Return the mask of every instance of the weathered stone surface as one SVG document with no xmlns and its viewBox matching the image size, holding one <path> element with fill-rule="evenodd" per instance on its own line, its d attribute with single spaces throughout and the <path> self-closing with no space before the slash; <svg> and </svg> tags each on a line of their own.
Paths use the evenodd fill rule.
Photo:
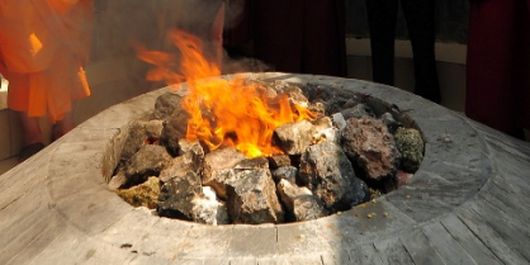
<svg viewBox="0 0 530 265">
<path fill-rule="evenodd" d="M 160 139 L 163 127 L 163 120 L 153 120 L 147 121 L 135 120 L 137 121 L 132 121 L 129 125 L 128 135 L 121 153 L 121 161 L 127 161 L 139 150 L 142 145 L 158 141 Z"/>
<path fill-rule="evenodd" d="M 154 112 L 153 113 L 153 117 L 156 119 L 165 119 L 174 113 L 177 112 L 183 111 L 181 106 L 182 96 L 178 94 L 168 92 L 160 96 L 156 99 Z"/>
<path fill-rule="evenodd" d="M 333 125 L 332 119 L 329 117 L 325 116 L 318 119 L 313 122 L 314 126 L 313 133 L 313 143 L 319 142 L 324 140 L 328 140 L 332 142 L 338 142 L 339 140 L 339 134 L 337 129 Z"/>
<path fill-rule="evenodd" d="M 396 120 L 393 115 L 389 112 L 385 112 L 387 113 L 382 114 L 380 118 L 387 127 L 391 133 L 393 133 L 395 132 L 397 128 L 401 126 L 401 123 L 397 121 Z"/>
<path fill-rule="evenodd" d="M 168 165 L 172 158 L 167 152 L 165 148 L 161 146 L 157 145 L 143 145 L 138 151 L 130 160 L 128 165 L 126 167 L 127 185 L 134 185 L 140 183 L 144 181 L 150 176 L 158 176 L 162 169 L 167 165 Z"/>
<path fill-rule="evenodd" d="M 205 152 L 203 148 L 199 142 L 197 141 L 191 141 L 184 139 L 179 139 L 178 143 L 179 151 L 179 155 L 189 154 L 188 153 L 192 154 L 195 158 L 200 159 L 204 158 L 205 154 Z"/>
<path fill-rule="evenodd" d="M 117 173 L 117 174 L 112 177 L 108 184 L 108 187 L 112 190 L 116 190 L 125 186 L 127 182 L 127 177 L 124 170 L 122 169 L 120 169 Z"/>
<path fill-rule="evenodd" d="M 214 191 L 211 187 L 202 187 L 202 191 L 200 195 L 193 197 L 192 202 L 191 219 L 197 222 L 207 224 L 216 225 L 223 224 L 227 224 L 230 222 L 227 209 L 225 203 L 217 200 L 216 195 Z"/>
<path fill-rule="evenodd" d="M 160 192 L 160 180 L 156 177 L 149 177 L 147 181 L 143 183 L 133 187 L 126 189 L 117 190 L 117 194 L 130 204 L 136 207 L 143 206 L 154 210 L 157 206 L 157 202 Z"/>
<path fill-rule="evenodd" d="M 227 205 L 230 218 L 235 223 L 246 223 L 250 224 L 269 223 L 277 223 L 283 221 L 284 214 L 276 194 L 275 184 L 268 168 L 242 168 L 233 170 L 233 175 L 227 186 Z"/>
<path fill-rule="evenodd" d="M 284 179 L 290 182 L 291 183 L 296 183 L 296 178 L 298 173 L 298 169 L 296 167 L 292 166 L 284 166 L 271 171 L 274 181 L 278 183 L 280 180 Z"/>
<path fill-rule="evenodd" d="M 312 193 L 307 187 L 299 187 L 292 183 L 284 179 L 282 179 L 277 185 L 277 189 L 281 200 L 289 212 L 289 213 L 293 215 L 296 221 L 302 221 L 315 219 L 326 215 L 327 212 L 322 205 L 322 202 L 315 196 Z"/>
<path fill-rule="evenodd" d="M 325 206 L 329 208 L 342 208 L 357 204 L 365 200 L 368 195 L 368 187 L 363 181 L 357 178 L 350 162 L 342 149 L 332 142 L 325 141 L 308 148 L 301 158 L 299 177 L 301 183 L 309 188 L 319 198 L 323 201 Z"/>
<path fill-rule="evenodd" d="M 213 188 L 216 192 L 219 197 L 225 199 L 226 197 L 226 183 L 230 173 L 230 170 L 237 164 L 245 159 L 245 156 L 234 148 L 223 148 L 221 149 L 215 150 L 207 154 L 204 159 L 203 169 L 202 176 L 202 183 Z"/>
<path fill-rule="evenodd" d="M 291 160 L 289 156 L 287 155 L 275 155 L 268 157 L 269 163 L 269 167 L 272 169 L 276 169 L 280 167 L 289 166 L 291 165 Z"/>
<path fill-rule="evenodd" d="M 341 130 L 346 127 L 347 123 L 346 124 L 346 120 L 344 117 L 342 113 L 339 112 L 334 114 L 333 113 L 332 118 L 333 124 L 340 130 Z"/>
<path fill-rule="evenodd" d="M 170 153 L 175 156 L 179 154 L 179 139 L 183 138 L 186 134 L 187 126 L 187 122 L 190 116 L 186 112 L 182 111 L 181 112 L 177 112 L 173 114 L 168 118 L 164 122 L 164 126 L 162 132 L 161 138 L 161 142 L 165 145 Z"/>
<path fill-rule="evenodd" d="M 162 182 L 167 182 L 174 178 L 179 178 L 185 176 L 189 172 L 194 172 L 199 174 L 201 170 L 201 160 L 194 157 L 192 153 L 188 153 L 174 158 L 169 162 L 168 166 L 161 171 L 159 177 Z"/>
<path fill-rule="evenodd" d="M 368 105 L 362 103 L 354 106 L 354 107 L 343 110 L 339 112 L 342 113 L 345 119 L 347 120 L 351 118 L 374 117 L 374 115 L 372 111 Z"/>
<path fill-rule="evenodd" d="M 389 133 L 387 128 L 382 121 L 366 117 L 360 119 L 352 118 L 347 121 L 347 125 L 345 129 L 341 131 L 343 147 L 349 157 L 356 162 L 359 167 L 363 169 L 367 177 L 376 180 L 392 174 L 396 170 L 396 166 L 399 160 L 399 154 L 396 148 L 393 136 Z"/>
<path fill-rule="evenodd" d="M 200 182 L 200 178 L 193 172 L 188 172 L 185 176 L 178 178 L 174 178 L 164 184 L 161 188 L 160 195 L 158 199 L 158 206 L 157 210 L 160 216 L 176 217 L 190 220 L 194 219 L 192 214 L 194 206 L 193 200 L 198 197 L 202 197 L 202 188 Z"/>
<path fill-rule="evenodd" d="M 286 124 L 279 127 L 275 129 L 274 134 L 275 140 L 278 146 L 285 152 L 290 155 L 301 154 L 313 141 L 313 135 L 314 127 L 312 123 L 305 120 L 303 120 L 298 122 Z"/>
<path fill-rule="evenodd" d="M 414 172 L 418 169 L 421 162 L 423 160 L 424 142 L 420 132 L 416 129 L 399 127 L 396 131 L 394 136 L 397 148 L 401 154 L 402 161 L 402 168 L 406 171 L 410 172 Z"/>
</svg>

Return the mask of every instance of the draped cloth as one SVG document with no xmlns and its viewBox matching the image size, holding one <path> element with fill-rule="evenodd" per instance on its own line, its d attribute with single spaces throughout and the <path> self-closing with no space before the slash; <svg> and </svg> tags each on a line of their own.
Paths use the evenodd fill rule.
<svg viewBox="0 0 530 265">
<path fill-rule="evenodd" d="M 82 66 L 87 62 L 89 56 L 92 12 L 92 0 L 0 0 L 0 72 L 10 83 L 8 94 L 8 105 L 10 109 L 26 113 L 30 117 L 47 116 L 53 123 L 60 120 L 72 109 L 72 100 L 90 96 L 90 91 L 85 72 Z"/>
<path fill-rule="evenodd" d="M 466 113 L 469 117 L 494 128 L 517 137 L 522 137 L 522 128 L 530 128 L 530 0 L 483 0 L 481 1 L 471 1 L 469 38 L 468 45 L 467 80 Z"/>
</svg>

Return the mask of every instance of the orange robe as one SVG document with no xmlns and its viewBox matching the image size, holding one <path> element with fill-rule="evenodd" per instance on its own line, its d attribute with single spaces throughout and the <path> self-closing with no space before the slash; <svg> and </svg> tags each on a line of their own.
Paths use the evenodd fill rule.
<svg viewBox="0 0 530 265">
<path fill-rule="evenodd" d="M 82 66 L 87 62 L 89 51 L 92 11 L 92 0 L 0 0 L 0 72 L 10 83 L 8 94 L 8 107 L 16 111 L 26 112 L 29 117 L 48 116 L 51 121 L 55 122 L 62 119 L 66 113 L 71 111 L 73 99 L 79 99 L 90 95 L 90 90 L 84 70 Z"/>
</svg>

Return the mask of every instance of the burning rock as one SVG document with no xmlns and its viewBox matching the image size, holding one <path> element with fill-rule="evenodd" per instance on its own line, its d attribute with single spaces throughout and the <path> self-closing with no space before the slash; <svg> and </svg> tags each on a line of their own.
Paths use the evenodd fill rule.
<svg viewBox="0 0 530 265">
<path fill-rule="evenodd" d="M 296 184 L 296 179 L 298 172 L 298 168 L 297 168 L 293 166 L 284 166 L 271 171 L 274 181 L 277 183 L 281 181 L 282 179 L 294 184 L 295 182 Z"/>
<path fill-rule="evenodd" d="M 169 155 L 164 147 L 157 145 L 143 145 L 138 151 L 130 160 L 130 163 L 126 167 L 125 173 L 127 177 L 127 185 L 135 185 L 143 182 L 150 176 L 158 176 L 162 169 L 171 161 L 172 157 Z"/>
<path fill-rule="evenodd" d="M 183 138 L 186 134 L 186 127 L 189 117 L 187 113 L 183 111 L 177 112 L 172 115 L 164 122 L 164 126 L 162 132 L 161 138 L 161 142 L 165 145 L 170 153 L 175 156 L 179 154 L 179 139 Z"/>
<path fill-rule="evenodd" d="M 309 189 L 305 187 L 299 187 L 292 183 L 284 179 L 281 179 L 277 186 L 278 192 L 281 200 L 286 207 L 289 212 L 293 215 L 296 221 L 302 221 L 315 219 L 323 216 L 327 215 L 327 211 L 323 208 L 322 203 L 317 197 L 313 195 Z"/>
<path fill-rule="evenodd" d="M 202 189 L 199 177 L 193 172 L 188 172 L 183 177 L 171 179 L 162 186 L 158 200 L 158 206 L 157 211 L 161 216 L 176 217 L 192 220 L 193 216 L 194 200 L 202 196 Z"/>
<path fill-rule="evenodd" d="M 124 162 L 130 159 L 140 148 L 143 145 L 150 142 L 156 142 L 161 136 L 162 131 L 163 127 L 163 121 L 159 120 L 154 120 L 146 121 L 136 120 L 129 123 L 129 133 L 122 150 L 121 157 L 121 161 Z"/>
<path fill-rule="evenodd" d="M 347 126 L 342 132 L 342 139 L 343 147 L 349 157 L 356 161 L 357 165 L 365 171 L 367 178 L 377 180 L 390 175 L 395 171 L 399 158 L 399 154 L 395 146 L 393 136 L 389 133 L 387 128 L 382 121 L 367 117 L 359 119 L 353 117 L 347 121 Z"/>
<path fill-rule="evenodd" d="M 420 164 L 423 159 L 424 142 L 420 132 L 418 130 L 411 128 L 407 128 L 399 127 L 394 136 L 397 148 L 401 154 L 402 158 L 402 167 L 405 171 L 410 172 L 414 172 L 418 169 Z"/>
<path fill-rule="evenodd" d="M 192 201 L 193 206 L 191 212 L 191 218 L 195 221 L 201 223 L 215 225 L 223 224 L 227 224 L 230 222 L 226 205 L 224 203 L 217 200 L 215 192 L 209 187 L 202 187 L 202 191 L 201 196 L 196 196 Z"/>
<path fill-rule="evenodd" d="M 162 95 L 157 98 L 155 104 L 155 108 L 152 116 L 156 119 L 164 120 L 173 114 L 180 112 L 184 112 L 181 106 L 182 96 L 178 94 L 169 92 Z"/>
<path fill-rule="evenodd" d="M 156 177 L 149 177 L 147 181 L 139 185 L 129 188 L 130 189 L 117 190 L 117 194 L 130 204 L 136 207 L 144 206 L 150 209 L 155 209 L 157 206 L 157 202 L 160 192 L 160 180 Z"/>
<path fill-rule="evenodd" d="M 274 134 L 277 141 L 278 146 L 285 152 L 290 155 L 302 154 L 308 146 L 312 144 L 313 140 L 313 135 L 314 127 L 309 121 L 303 120 L 298 122 L 285 124 L 275 129 Z"/>
<path fill-rule="evenodd" d="M 278 223 L 283 221 L 283 212 L 276 193 L 275 184 L 268 168 L 258 168 L 245 168 L 235 169 L 233 172 L 234 175 L 227 185 L 227 193 L 228 197 L 227 202 L 229 215 L 234 223 L 247 223 L 251 224 L 270 223 Z"/>
<path fill-rule="evenodd" d="M 323 201 L 325 206 L 329 208 L 340 208 L 357 204 L 365 200 L 368 196 L 368 187 L 364 182 L 357 178 L 350 162 L 342 149 L 332 142 L 328 141 L 323 142 L 309 147 L 301 157 L 300 170 L 299 174 L 301 183 L 309 188 L 319 198 Z"/>
<path fill-rule="evenodd" d="M 230 175 L 230 170 L 237 164 L 245 159 L 244 155 L 233 148 L 223 148 L 211 152 L 206 155 L 204 159 L 204 164 L 202 178 L 202 182 L 204 185 L 212 187 L 216 192 L 219 197 L 225 199 L 226 197 L 226 183 Z"/>
</svg>

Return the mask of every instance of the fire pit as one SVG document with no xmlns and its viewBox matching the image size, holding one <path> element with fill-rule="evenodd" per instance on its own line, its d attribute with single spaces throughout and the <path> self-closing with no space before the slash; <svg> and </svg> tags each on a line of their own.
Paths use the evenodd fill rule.
<svg viewBox="0 0 530 265">
<path fill-rule="evenodd" d="M 277 73 L 247 74 L 248 79 L 289 82 L 305 88 L 308 84 L 323 86 L 338 93 L 358 93 L 395 106 L 409 117 L 422 133 L 425 144 L 424 159 L 409 183 L 389 193 L 340 213 L 302 222 L 252 225 L 245 224 L 214 226 L 156 216 L 144 207 L 132 207 L 109 189 L 107 181 L 115 174 L 128 133 L 130 123 L 152 112 L 156 99 L 170 90 L 166 88 L 149 93 L 112 107 L 89 120 L 42 152 L 1 177 L 2 191 L 0 195 L 1 264 L 295 264 L 391 264 L 398 263 L 433 264 L 526 264 L 530 256 L 528 248 L 530 214 L 526 208 L 529 203 L 530 146 L 467 119 L 442 107 L 395 88 L 361 81 L 328 77 Z"/>
</svg>

